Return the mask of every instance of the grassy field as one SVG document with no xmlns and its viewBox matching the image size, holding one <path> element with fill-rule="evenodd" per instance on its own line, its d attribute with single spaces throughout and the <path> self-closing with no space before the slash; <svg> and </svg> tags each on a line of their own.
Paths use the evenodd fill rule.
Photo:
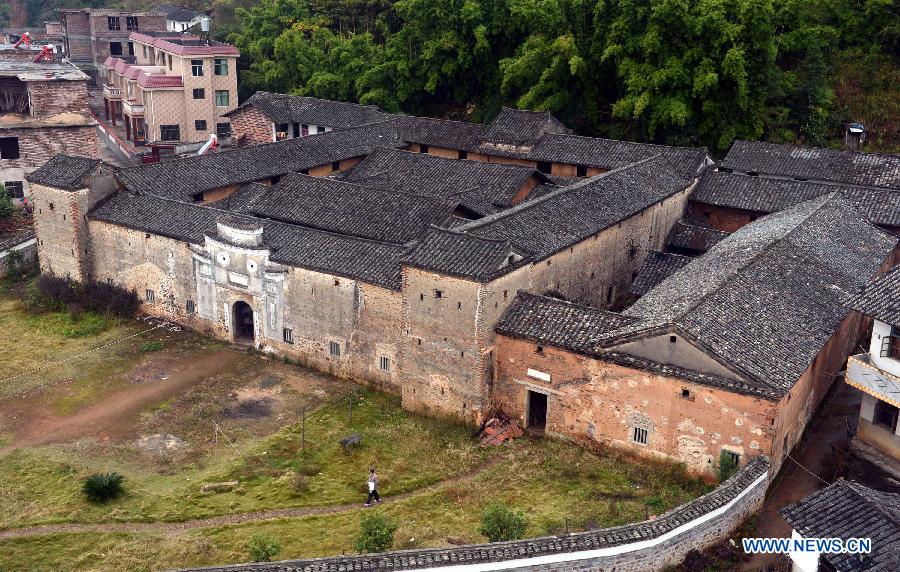
<svg viewBox="0 0 900 572">
<path fill-rule="evenodd" d="M 246 542 L 254 532 L 268 532 L 283 545 L 279 559 L 349 553 L 358 528 L 368 466 L 378 466 L 383 497 L 393 500 L 377 508 L 399 524 L 395 547 L 442 546 L 452 541 L 484 541 L 477 531 L 483 505 L 497 498 L 527 514 L 529 536 L 626 523 L 658 514 L 706 491 L 708 487 L 674 469 L 638 464 L 557 441 L 522 439 L 502 447 L 482 449 L 471 437 L 471 427 L 418 416 L 402 410 L 397 397 L 368 390 L 318 373 L 230 349 L 193 333 L 156 330 L 37 373 L 27 373 L 40 363 L 65 360 L 146 329 L 146 325 L 88 317 L 89 332 L 59 312 L 32 316 L 9 294 L 0 294 L 0 341 L 6 349 L 1 370 L 16 378 L 0 386 L 0 529 L 50 524 L 160 523 L 147 531 L 61 532 L 0 541 L 0 570 L 138 570 L 247 561 Z M 333 513 L 178 530 L 165 524 L 265 510 L 314 507 Z M 115 470 L 126 476 L 125 495 L 104 505 L 88 503 L 80 492 L 82 480 L 90 473 Z M 117 415 L 115 404 L 179 378 L 178 391 L 141 401 L 133 414 Z M 31 446 L 25 439 L 30 426 L 64 428 L 69 421 L 74 429 L 53 442 Z M 201 493 L 202 484 L 238 480 L 233 491 Z M 346 454 L 338 440 L 355 431 L 362 435 L 361 445 Z M 145 447 L 143 438 L 170 436 L 178 447 Z M 75 423 L 92 412 L 91 423 Z"/>
</svg>

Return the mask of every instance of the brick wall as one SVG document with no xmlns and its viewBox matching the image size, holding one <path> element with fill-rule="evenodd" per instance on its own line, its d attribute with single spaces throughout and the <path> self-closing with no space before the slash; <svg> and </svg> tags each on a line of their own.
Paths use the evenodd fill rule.
<svg viewBox="0 0 900 572">
<path fill-rule="evenodd" d="M 777 402 L 758 397 L 740 394 L 682 379 L 635 369 L 547 346 L 540 351 L 534 342 L 497 335 L 496 348 L 496 379 L 493 392 L 495 400 L 505 411 L 525 425 L 529 391 L 547 395 L 547 433 L 572 438 L 583 443 L 609 445 L 636 455 L 683 463 L 694 473 L 713 475 L 722 449 L 740 454 L 742 464 L 758 455 L 771 453 L 775 434 L 772 424 L 776 411 Z M 634 426 L 648 430 L 648 445 L 634 444 L 632 437 Z M 528 374 L 529 369 L 550 375 L 550 383 Z M 683 398 L 683 390 L 690 392 Z"/>
<path fill-rule="evenodd" d="M 239 143 L 248 145 L 266 143 L 273 141 L 273 124 L 271 119 L 266 115 L 254 107 L 248 106 L 237 111 L 231 115 L 232 135 Z"/>
<path fill-rule="evenodd" d="M 243 571 L 266 572 L 341 572 L 349 570 L 397 571 L 422 569 L 519 571 L 526 572 L 645 572 L 665 569 L 680 562 L 691 549 L 703 550 L 723 540 L 762 505 L 768 484 L 768 461 L 760 457 L 710 493 L 674 509 L 655 520 L 588 532 L 518 541 L 464 546 L 455 548 L 411 550 L 374 555 L 361 555 L 201 568 L 208 572 L 230 572 Z"/>
<path fill-rule="evenodd" d="M 67 112 L 77 113 L 86 117 L 89 117 L 88 94 L 86 81 L 34 81 L 28 83 L 28 89 L 32 114 L 36 118 Z"/>
<path fill-rule="evenodd" d="M 31 187 L 32 205 L 34 209 L 34 222 L 37 239 L 37 253 L 41 272 L 63 277 L 67 276 L 79 281 L 85 280 L 89 271 L 91 246 L 90 236 L 84 216 L 90 204 L 89 190 L 65 191 L 34 183 Z"/>
<path fill-rule="evenodd" d="M 61 13 L 65 31 L 66 53 L 71 60 L 75 62 L 93 62 L 93 53 L 91 39 L 90 19 L 88 13 Z"/>
<path fill-rule="evenodd" d="M 691 202 L 688 210 L 690 215 L 698 219 L 706 222 L 716 229 L 731 233 L 748 224 L 760 216 L 764 216 L 765 213 L 760 213 L 711 205 L 705 203 Z"/>
</svg>

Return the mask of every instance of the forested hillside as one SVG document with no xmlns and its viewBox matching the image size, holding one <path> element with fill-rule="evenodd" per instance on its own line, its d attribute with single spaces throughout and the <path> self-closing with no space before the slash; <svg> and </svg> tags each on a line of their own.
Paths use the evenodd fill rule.
<svg viewBox="0 0 900 572">
<path fill-rule="evenodd" d="M 550 111 L 581 133 L 649 141 L 706 145 L 719 154 L 736 138 L 838 145 L 845 121 L 861 121 L 869 131 L 868 149 L 897 150 L 900 143 L 900 14 L 893 0 L 264 0 L 212 0 L 217 33 L 242 49 L 241 98 L 259 89 L 376 104 L 387 110 L 484 121 L 503 105 Z"/>
</svg>

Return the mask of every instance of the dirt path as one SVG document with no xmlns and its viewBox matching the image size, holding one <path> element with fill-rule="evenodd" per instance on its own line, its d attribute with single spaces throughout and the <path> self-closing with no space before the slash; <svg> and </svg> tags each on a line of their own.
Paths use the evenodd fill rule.
<svg viewBox="0 0 900 572">
<path fill-rule="evenodd" d="M 49 443 L 69 441 L 83 437 L 111 438 L 127 431 L 137 414 L 147 407 L 176 395 L 184 390 L 224 371 L 242 357 L 241 353 L 226 349 L 213 352 L 202 357 L 193 357 L 172 364 L 172 372 L 166 379 L 149 382 L 109 394 L 99 402 L 68 416 L 62 416 L 54 413 L 45 406 L 39 406 L 25 417 L 30 419 L 16 435 L 14 441 L 7 447 L 0 450 L 0 454 L 17 447 L 37 446 Z"/>
<path fill-rule="evenodd" d="M 318 515 L 336 514 L 352 511 L 366 510 L 361 503 L 349 504 L 265 510 L 177 522 L 157 522 L 149 523 L 131 522 L 106 524 L 70 523 L 32 526 L 0 530 L 0 540 L 59 533 L 102 532 L 173 532 L 286 518 L 295 518 Z M 385 503 L 396 502 L 433 492 L 445 486 L 472 479 L 492 466 L 504 460 L 500 455 L 484 462 L 467 472 L 419 489 L 404 493 L 385 499 Z"/>
</svg>

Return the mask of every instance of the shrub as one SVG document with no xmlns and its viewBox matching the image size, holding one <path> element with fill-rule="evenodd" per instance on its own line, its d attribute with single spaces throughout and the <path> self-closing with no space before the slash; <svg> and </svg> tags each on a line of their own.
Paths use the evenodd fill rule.
<svg viewBox="0 0 900 572">
<path fill-rule="evenodd" d="M 277 539 L 265 533 L 254 533 L 248 542 L 247 547 L 250 557 L 253 562 L 270 562 L 281 550 L 281 546 Z"/>
<path fill-rule="evenodd" d="M 124 476 L 115 472 L 101 473 L 90 475 L 85 481 L 82 488 L 83 492 L 90 501 L 97 502 L 105 502 L 118 496 L 123 493 L 123 484 L 125 480 Z"/>
<path fill-rule="evenodd" d="M 738 467 L 734 456 L 723 450 L 720 455 L 719 463 L 716 468 L 716 471 L 719 482 L 724 482 L 738 471 Z"/>
<path fill-rule="evenodd" d="M 355 547 L 358 552 L 378 553 L 383 552 L 391 548 L 394 542 L 394 535 L 398 527 L 395 523 L 387 519 L 383 514 L 376 512 L 362 514 L 360 525 L 360 533 L 355 542 Z"/>
<path fill-rule="evenodd" d="M 296 494 L 301 494 L 305 492 L 309 489 L 309 484 L 308 477 L 303 474 L 294 474 L 291 478 L 291 485 L 292 491 Z"/>
<path fill-rule="evenodd" d="M 63 278 L 50 275 L 41 275 L 36 282 L 36 288 L 39 294 L 44 300 L 47 306 L 62 309 L 72 303 L 79 302 L 81 297 L 76 288 L 76 283 L 67 278 Z"/>
<path fill-rule="evenodd" d="M 491 542 L 496 542 L 521 539 L 527 527 L 527 519 L 522 511 L 514 512 L 502 502 L 498 501 L 492 503 L 482 512 L 480 532 Z"/>
<path fill-rule="evenodd" d="M 6 219 L 11 217 L 14 211 L 14 206 L 11 198 L 7 190 L 4 185 L 0 182 L 0 219 Z"/>
<path fill-rule="evenodd" d="M 153 341 L 142 344 L 138 349 L 142 352 L 151 352 L 158 351 L 164 348 L 165 345 L 163 341 Z"/>
<path fill-rule="evenodd" d="M 85 283 L 83 290 L 83 301 L 87 308 L 94 311 L 124 318 L 131 318 L 137 313 L 141 302 L 136 292 L 115 285 L 92 281 Z"/>
</svg>

